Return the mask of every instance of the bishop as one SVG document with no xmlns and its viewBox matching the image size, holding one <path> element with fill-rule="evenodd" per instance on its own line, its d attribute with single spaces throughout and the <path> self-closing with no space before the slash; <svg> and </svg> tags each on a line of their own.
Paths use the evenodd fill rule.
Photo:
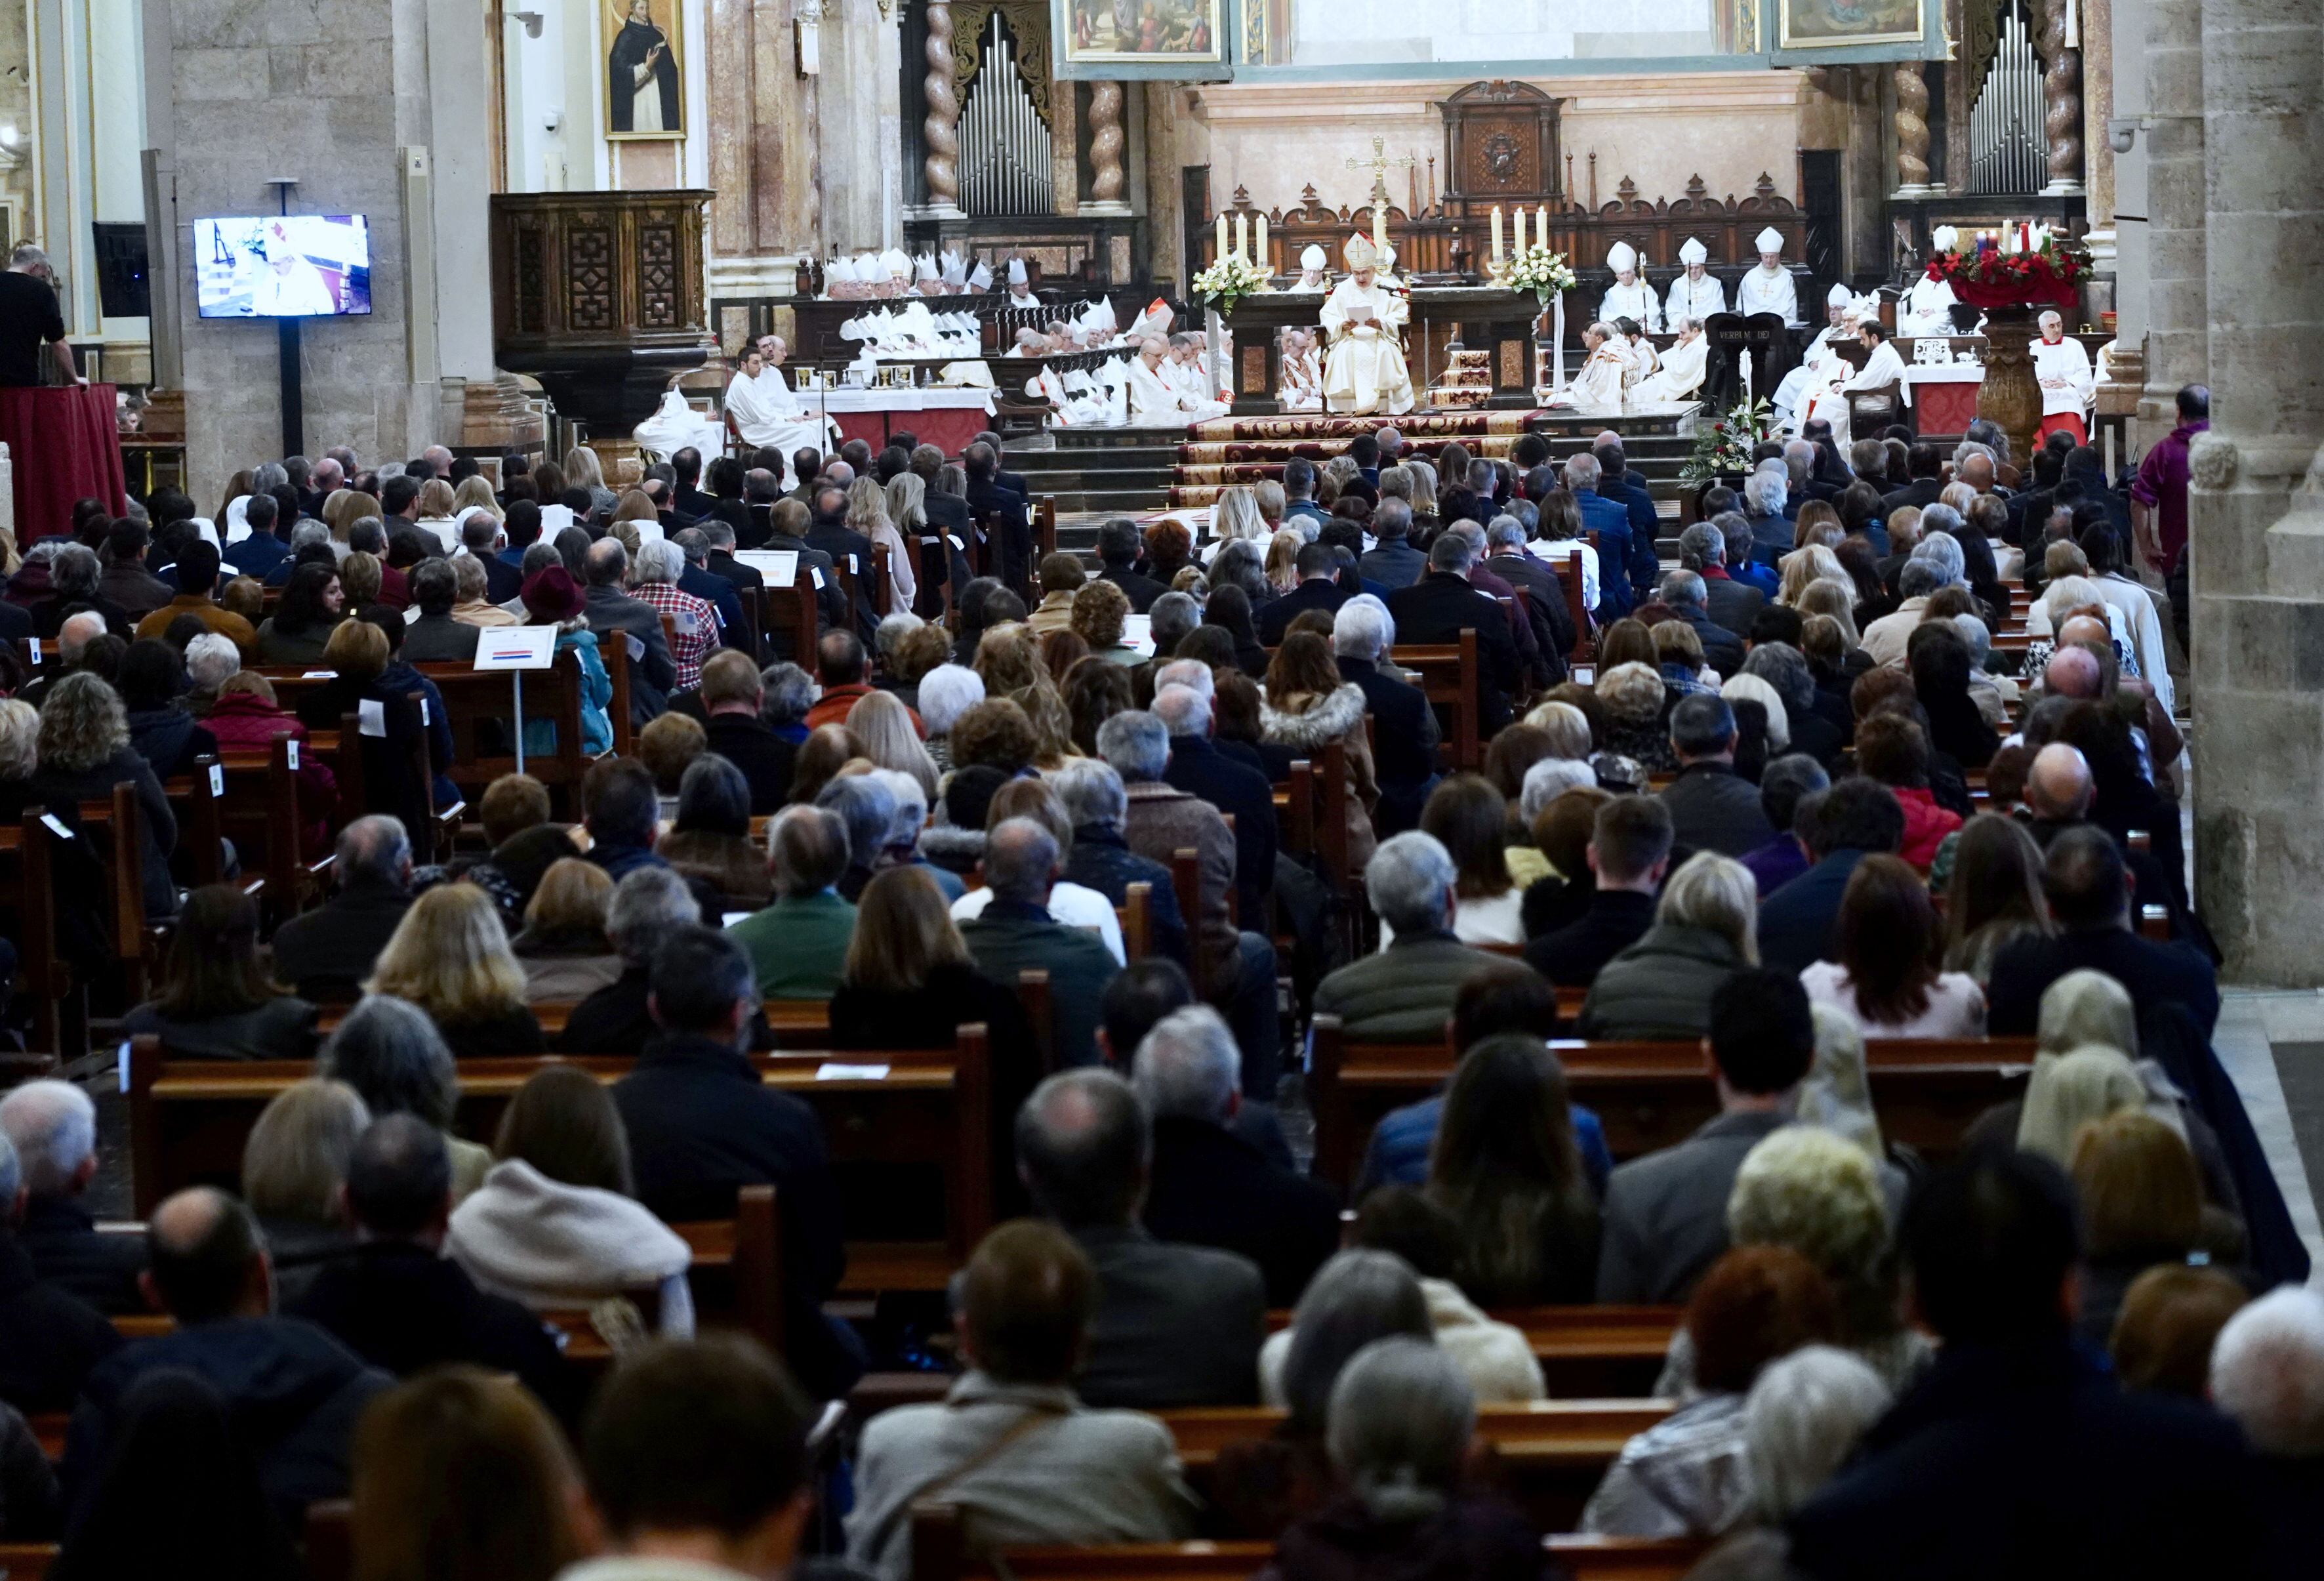
<svg viewBox="0 0 2324 1581">
<path fill-rule="evenodd" d="M 1609 251 L 1606 262 L 1617 277 L 1601 300 L 1599 319 L 1609 322 L 1630 318 L 1650 333 L 1661 328 L 1661 306 L 1652 290 L 1637 274 L 1638 254 L 1628 243 L 1617 241 Z"/>
<path fill-rule="evenodd" d="M 1411 411 L 1416 402 L 1397 329 L 1408 319 L 1409 305 L 1403 296 L 1381 286 L 1376 277 L 1380 260 L 1371 240 L 1359 234 L 1350 237 L 1342 251 L 1351 273 L 1335 287 L 1321 309 L 1320 319 L 1333 344 L 1325 368 L 1324 396 L 1329 411 L 1359 416 L 1382 411 L 1394 415 Z"/>
<path fill-rule="evenodd" d="M 1691 318 L 1701 323 L 1727 310 L 1723 284 L 1706 272 L 1707 249 L 1698 238 L 1689 237 L 1678 250 L 1684 272 L 1672 282 L 1664 303 L 1664 322 L 1674 332 L 1681 320 Z"/>
<path fill-rule="evenodd" d="M 1777 230 L 1769 226 L 1754 239 L 1759 256 L 1758 267 L 1745 273 L 1738 288 L 1737 311 L 1747 318 L 1762 313 L 1775 313 L 1786 325 L 1797 326 L 1801 320 L 1794 282 L 1782 262 L 1783 237 Z"/>
</svg>

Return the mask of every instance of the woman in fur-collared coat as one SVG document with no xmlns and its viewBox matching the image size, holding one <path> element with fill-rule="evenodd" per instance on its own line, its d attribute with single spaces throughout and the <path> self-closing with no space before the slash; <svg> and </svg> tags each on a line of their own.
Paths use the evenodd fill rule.
<svg viewBox="0 0 2324 1581">
<path fill-rule="evenodd" d="M 1370 813 L 1379 802 L 1379 790 L 1366 725 L 1364 691 L 1359 687 L 1341 680 L 1328 642 L 1314 632 L 1288 633 L 1268 667 L 1261 713 L 1262 738 L 1319 756 L 1335 740 L 1344 744 L 1350 792 L 1347 800 L 1348 863 L 1351 873 L 1361 873 L 1377 846 Z"/>
</svg>

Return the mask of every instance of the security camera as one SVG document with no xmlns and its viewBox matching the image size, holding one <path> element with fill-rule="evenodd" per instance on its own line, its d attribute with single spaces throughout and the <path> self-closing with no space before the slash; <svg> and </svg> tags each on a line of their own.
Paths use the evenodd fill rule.
<svg viewBox="0 0 2324 1581">
<path fill-rule="evenodd" d="M 561 110 L 552 109 L 544 114 L 542 117 L 543 130 L 553 134 L 561 129 L 562 122 Z"/>
<path fill-rule="evenodd" d="M 2118 155 L 2132 153 L 2137 134 L 2147 125 L 2144 117 L 2126 118 L 2110 118 L 2107 125 L 2107 135 L 2111 149 Z"/>
<path fill-rule="evenodd" d="M 544 14 L 538 11 L 520 11 L 512 14 L 514 18 L 523 24 L 527 38 L 538 39 L 542 36 Z"/>
</svg>

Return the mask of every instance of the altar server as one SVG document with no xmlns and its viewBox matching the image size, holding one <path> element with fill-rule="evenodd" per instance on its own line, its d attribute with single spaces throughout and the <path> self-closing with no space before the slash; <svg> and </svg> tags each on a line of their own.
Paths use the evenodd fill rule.
<svg viewBox="0 0 2324 1581">
<path fill-rule="evenodd" d="M 1759 266 L 1745 273 L 1738 290 L 1737 311 L 1746 317 L 1775 312 L 1789 326 L 1802 323 L 1793 278 L 1783 266 L 1781 254 L 1783 236 L 1772 227 L 1764 229 L 1754 241 L 1759 254 Z"/>
<path fill-rule="evenodd" d="M 1196 398 L 1174 386 L 1163 371 L 1171 348 L 1161 337 L 1149 337 L 1141 344 L 1139 356 L 1128 365 L 1128 401 L 1130 420 L 1138 423 L 1177 426 L 1224 417 L 1229 409 L 1226 403 Z"/>
<path fill-rule="evenodd" d="M 1659 370 L 1641 381 L 1630 393 L 1634 405 L 1664 405 L 1689 402 L 1698 397 L 1706 377 L 1709 342 L 1701 322 L 1688 316 L 1676 319 L 1677 338 L 1662 356 Z"/>
<path fill-rule="evenodd" d="M 633 430 L 632 441 L 660 458 L 667 458 L 681 448 L 692 448 L 710 458 L 724 453 L 724 437 L 717 422 L 692 408 L 680 390 L 667 389 L 655 412 Z"/>
<path fill-rule="evenodd" d="M 1628 243 L 1617 241 L 1609 250 L 1606 262 L 1617 277 L 1601 300 L 1599 319 L 1610 323 L 1625 318 L 1635 320 L 1650 333 L 1661 329 L 1661 307 L 1653 291 L 1637 275 L 1638 255 Z"/>
<path fill-rule="evenodd" d="M 2054 431 L 2069 431 L 2080 444 L 2088 441 L 2087 414 L 2094 389 L 2092 367 L 2087 350 L 2079 340 L 2066 337 L 2061 313 L 2048 310 L 2038 319 L 2042 337 L 2029 343 L 2029 349 L 2043 394 L 2043 419 L 2036 434 L 2037 442 Z"/>
<path fill-rule="evenodd" d="M 1625 374 L 1630 364 L 1615 345 L 1618 336 L 1613 325 L 1597 321 L 1582 330 L 1587 356 L 1573 382 L 1545 402 L 1548 406 L 1599 415 L 1619 415 L 1624 410 Z"/>
<path fill-rule="evenodd" d="M 1408 304 L 1401 295 L 1380 287 L 1376 277 L 1380 260 L 1370 238 L 1357 234 L 1344 245 L 1343 256 L 1351 273 L 1333 290 L 1318 315 L 1333 343 L 1325 370 L 1324 393 L 1328 410 L 1338 414 L 1365 415 L 1384 411 L 1394 416 L 1411 411 L 1416 401 L 1397 331 L 1408 319 Z"/>
<path fill-rule="evenodd" d="M 1691 318 L 1701 323 L 1727 309 L 1723 285 L 1706 272 L 1707 249 L 1700 240 L 1690 236 L 1682 245 L 1678 253 L 1685 271 L 1673 282 L 1664 301 L 1664 324 L 1674 332 L 1681 320 Z"/>
<path fill-rule="evenodd" d="M 758 345 L 745 352 L 741 367 L 725 393 L 724 408 L 727 423 L 745 443 L 756 448 L 772 448 L 785 457 L 785 489 L 796 488 L 800 481 L 788 459 L 796 450 L 836 448 L 839 429 L 828 416 L 816 417 L 802 405 L 777 365 L 771 365 Z M 773 338 L 774 359 L 779 364 L 785 347 L 780 338 Z"/>
<path fill-rule="evenodd" d="M 1328 255 L 1321 245 L 1311 243 L 1303 249 L 1299 261 L 1302 272 L 1297 282 L 1291 290 L 1300 291 L 1323 291 L 1329 286 L 1327 268 Z"/>
</svg>

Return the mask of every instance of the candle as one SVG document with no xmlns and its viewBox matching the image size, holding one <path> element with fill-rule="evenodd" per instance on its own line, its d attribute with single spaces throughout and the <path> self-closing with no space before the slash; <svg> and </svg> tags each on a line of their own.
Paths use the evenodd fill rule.
<svg viewBox="0 0 2324 1581">
<path fill-rule="evenodd" d="M 1237 256 L 1247 260 L 1250 254 L 1249 217 L 1243 215 L 1237 215 L 1235 218 L 1235 249 Z"/>
<path fill-rule="evenodd" d="M 1491 211 L 1491 262 L 1496 268 L 1501 264 L 1504 254 L 1503 215 L 1500 207 L 1496 205 Z"/>
<path fill-rule="evenodd" d="M 1272 276 L 1272 269 L 1268 248 L 1268 218 L 1263 211 L 1257 216 L 1255 222 L 1255 259 L 1263 272 Z"/>
<path fill-rule="evenodd" d="M 1222 211 L 1216 217 L 1216 240 L 1214 256 L 1216 261 L 1223 262 L 1230 254 L 1230 222 L 1228 215 Z"/>
<path fill-rule="evenodd" d="M 1549 247 L 1549 211 L 1545 204 L 1539 207 L 1536 218 L 1536 245 L 1544 248 Z"/>
<path fill-rule="evenodd" d="M 2104 476 L 2110 488 L 2116 476 L 2115 465 L 2116 430 L 2110 427 L 2103 430 L 2104 449 Z"/>
<path fill-rule="evenodd" d="M 1384 267 L 1388 244 L 1386 206 L 1382 204 L 1375 204 L 1372 212 L 1374 245 L 1376 249 L 1381 255 Z"/>
</svg>

